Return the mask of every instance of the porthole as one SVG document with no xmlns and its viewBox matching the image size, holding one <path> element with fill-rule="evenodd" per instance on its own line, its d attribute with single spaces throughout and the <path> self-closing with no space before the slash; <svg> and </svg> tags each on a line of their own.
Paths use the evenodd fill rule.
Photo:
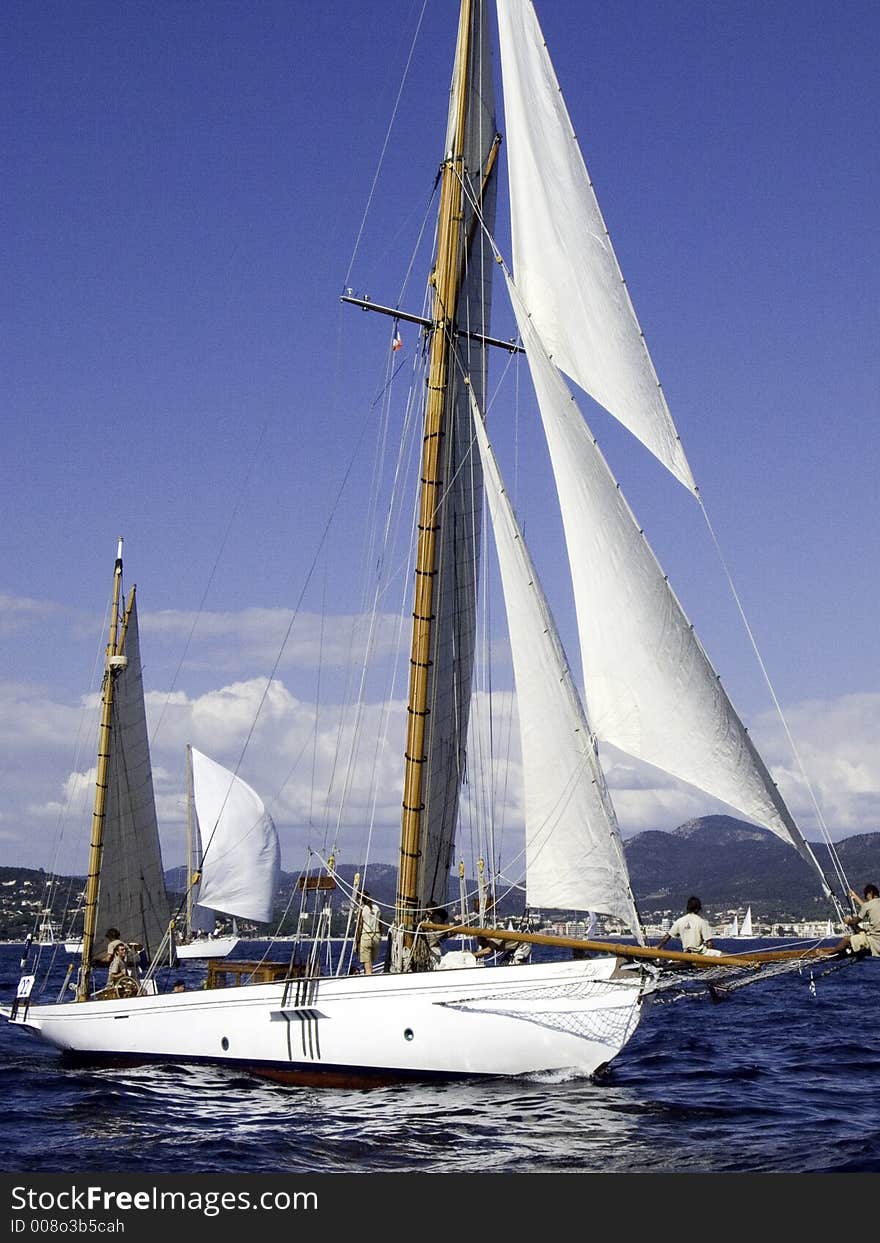
<svg viewBox="0 0 880 1243">
<path fill-rule="evenodd" d="M 221 1047 L 224 1052 L 229 1050 L 229 1042 L 228 1038 L 224 1036 L 221 1040 Z"/>
<path fill-rule="evenodd" d="M 404 1032 L 404 1038 L 407 1042 L 414 1040 L 414 1033 L 411 1028 L 407 1028 Z"/>
</svg>

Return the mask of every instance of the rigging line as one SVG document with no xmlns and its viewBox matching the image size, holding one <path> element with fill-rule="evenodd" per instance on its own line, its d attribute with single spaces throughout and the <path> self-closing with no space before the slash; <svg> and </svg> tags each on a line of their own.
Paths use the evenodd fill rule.
<svg viewBox="0 0 880 1243">
<path fill-rule="evenodd" d="M 723 571 L 763 677 L 796 762 L 818 820 L 819 827 L 828 850 L 837 879 L 849 891 L 849 885 L 830 835 L 812 785 L 808 777 L 799 752 L 792 735 L 784 712 L 771 680 L 746 613 L 707 511 L 702 495 L 698 490 L 697 498 Z M 831 894 L 839 916 L 843 913 L 836 896 Z"/>
<path fill-rule="evenodd" d="M 221 559 L 235 522 L 245 493 L 248 487 L 255 468 L 257 459 L 268 428 L 268 419 L 262 425 L 248 466 L 244 474 L 215 558 L 204 589 L 178 664 L 173 676 L 161 711 L 150 738 L 151 750 L 157 737 L 188 652 L 195 631 L 201 616 Z"/>
<path fill-rule="evenodd" d="M 65 827 L 72 812 L 72 806 L 75 800 L 79 799 L 83 805 L 80 810 L 84 810 L 85 797 L 88 787 L 84 781 L 78 789 L 75 783 L 70 784 L 63 804 L 59 810 L 56 823 L 55 842 L 49 876 L 56 877 L 56 885 L 61 879 L 59 870 Z M 102 666 L 104 661 L 108 623 L 112 594 L 107 599 L 91 672 L 87 685 L 91 687 L 95 683 L 97 672 Z M 94 712 L 84 703 L 79 714 L 76 737 L 74 741 L 73 772 L 79 774 L 85 742 L 86 717 L 94 718 Z M 69 907 L 70 890 L 68 892 L 62 919 L 62 927 L 67 918 Z M 97 692 L 99 706 L 101 689 L 100 685 Z"/>
<path fill-rule="evenodd" d="M 349 686 L 346 692 L 345 703 L 354 710 L 355 716 L 347 758 L 335 829 L 337 838 L 354 781 L 360 734 L 360 724 L 365 712 L 365 690 L 371 655 L 375 650 L 376 639 L 380 632 L 379 600 L 384 591 L 381 574 L 377 577 L 369 602 L 365 596 L 360 607 L 369 620 L 364 646 L 364 654 L 357 688 Z M 390 699 L 386 699 L 382 709 L 382 722 L 376 734 L 373 771 L 378 771 L 378 761 L 382 747 L 387 738 Z M 383 538 L 379 548 L 377 564 L 381 570 L 385 562 L 385 552 L 390 540 L 389 529 L 395 519 L 390 507 L 385 518 Z M 334 759 L 328 788 L 333 789 L 337 764 L 342 752 L 341 742 L 345 725 L 344 719 L 341 715 L 338 730 L 339 744 L 334 752 Z M 366 849 L 368 857 L 371 847 L 378 792 L 374 785 Z M 379 499 L 380 463 L 378 459 L 374 465 L 372 512 Z M 383 443 L 387 435 L 388 404 L 383 402 Z M 405 437 L 401 437 L 400 453 L 396 465 L 395 478 L 399 475 Z M 368 540 L 363 564 L 369 564 L 373 559 Z M 366 522 L 365 533 L 372 529 L 373 522 Z"/>
<path fill-rule="evenodd" d="M 358 452 L 366 433 L 367 423 L 366 418 L 353 445 L 353 450 L 342 476 L 303 582 L 288 624 L 273 663 L 250 727 L 241 750 L 235 772 L 236 776 L 252 739 L 296 620 L 299 616 L 304 598 L 312 579 L 335 517 L 340 507 L 341 499 L 358 458 Z"/>
<path fill-rule="evenodd" d="M 418 19 L 396 98 L 373 178 L 344 282 L 345 286 L 349 284 L 350 275 L 357 255 L 383 163 L 387 150 L 414 54 L 428 0 L 424 0 Z"/>
<path fill-rule="evenodd" d="M 625 853 L 616 813 L 607 785 L 606 778 L 595 748 L 595 735 L 588 719 L 582 697 L 577 687 L 570 661 L 559 637 L 558 644 L 559 656 L 564 659 L 564 684 L 580 710 L 587 730 L 586 747 L 581 750 L 580 761 L 569 777 L 569 792 L 566 799 L 565 790 L 561 791 L 555 807 L 550 810 L 542 826 L 535 830 L 535 834 L 541 832 L 552 819 L 561 816 L 566 802 L 572 797 L 575 785 L 581 773 L 588 770 L 592 772 L 611 834 L 614 847 L 624 874 L 627 878 L 626 891 L 637 923 L 633 930 L 639 940 L 643 934 L 641 930 L 641 918 L 635 896 L 629 881 Z M 473 419 L 480 419 L 485 429 L 485 420 L 470 386 L 469 391 Z M 537 579 L 533 585 L 533 592 L 538 594 L 539 603 L 544 594 Z M 545 596 L 544 603 L 552 623 L 552 611 Z M 494 451 L 489 443 L 490 453 L 494 460 Z"/>
<path fill-rule="evenodd" d="M 791 844 L 805 857 L 809 859 L 821 879 L 824 894 L 835 907 L 835 908 L 842 919 L 842 912 L 837 898 L 832 891 L 824 871 L 819 864 L 812 849 L 798 828 L 790 812 L 786 811 L 797 833 L 797 839 L 793 838 L 789 830 L 789 839 Z M 686 622 L 687 616 L 668 578 L 663 572 L 660 566 L 655 553 L 648 542 L 643 529 L 636 519 L 631 507 L 617 485 L 621 503 L 629 514 L 632 521 L 644 541 L 645 552 L 650 556 L 659 571 L 662 575 L 665 583 L 667 592 L 681 614 L 682 617 Z M 498 254 L 498 261 L 504 271 L 509 283 L 509 288 L 512 296 L 515 294 L 518 300 L 523 306 L 524 310 L 526 309 L 519 294 L 519 292 L 508 271 L 502 257 Z M 692 628 L 692 633 L 695 646 L 701 652 L 703 658 L 711 669 L 712 667 L 711 662 L 706 654 L 701 642 Z M 698 489 L 695 494 L 701 505 L 707 524 L 709 521 Z M 599 451 L 599 455 L 605 467 L 613 481 L 613 476 L 603 455 Z M 598 452 L 598 443 L 594 435 L 588 430 L 589 434 L 593 444 Z M 569 401 L 577 405 L 573 396 L 569 390 L 568 397 Z M 716 540 L 716 547 L 723 566 L 724 563 Z M 733 583 L 728 573 L 728 580 L 733 591 Z M 789 737 L 796 755 L 797 755 L 790 733 Z M 753 638 L 752 641 L 757 656 L 757 647 Z M 740 611 L 745 622 L 745 615 L 740 605 Z M 833 855 L 833 850 L 829 844 L 829 852 Z M 765 669 L 765 678 L 770 686 Z M 778 787 L 777 789 L 777 795 L 781 800 L 781 795 L 778 795 Z M 711 533 L 711 524 L 708 525 Z M 783 808 L 785 806 L 784 801 L 782 801 Z M 836 866 L 839 868 L 839 861 Z M 759 662 L 763 665 L 759 657 Z M 738 600 L 734 591 L 735 598 Z M 788 733 L 787 726 L 785 731 Z M 822 823 L 821 818 L 820 814 L 820 823 Z M 712 532 L 713 537 L 714 539 L 714 532 Z M 825 830 L 826 834 L 827 839 L 827 830 Z M 748 630 L 747 621 L 746 624 Z"/>
</svg>

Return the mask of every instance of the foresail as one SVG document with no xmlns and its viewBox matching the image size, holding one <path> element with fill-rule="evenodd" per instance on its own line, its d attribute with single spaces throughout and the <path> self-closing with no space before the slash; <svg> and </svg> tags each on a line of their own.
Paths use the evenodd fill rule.
<svg viewBox="0 0 880 1243">
<path fill-rule="evenodd" d="M 452 862 L 460 792 L 464 777 L 476 625 L 476 590 L 481 538 L 482 482 L 478 457 L 470 452 L 473 437 L 469 399 L 462 377 L 471 374 L 479 402 L 483 400 L 485 347 L 467 333 L 488 333 L 493 259 L 476 220 L 477 211 L 490 229 L 494 218 L 495 178 L 486 176 L 496 134 L 494 111 L 487 6 L 484 0 L 471 6 L 464 158 L 464 187 L 461 234 L 462 278 L 455 323 L 464 331 L 449 340 L 450 355 L 444 417 L 442 478 L 444 489 L 436 517 L 438 549 L 435 576 L 431 657 L 428 684 L 428 707 L 418 888 L 421 905 L 445 905 Z"/>
<path fill-rule="evenodd" d="M 594 910 L 622 919 L 643 942 L 616 819 L 595 752 L 589 727 L 551 612 L 505 490 L 478 410 L 473 418 L 503 585 L 516 684 L 523 771 L 528 906 L 557 909 Z"/>
<path fill-rule="evenodd" d="M 683 484 L 694 492 L 695 484 L 637 320 L 530 0 L 497 0 L 505 112 L 505 139 L 509 169 L 514 277 L 537 330 L 555 364 L 640 439 Z"/>
<path fill-rule="evenodd" d="M 99 894 L 95 927 L 99 940 L 110 927 L 118 928 L 124 940 L 140 943 L 151 957 L 157 951 L 169 927 L 170 913 L 165 884 L 155 803 L 143 689 L 136 603 L 133 598 L 127 620 L 123 650 L 128 663 L 116 675 L 109 743 L 109 755 Z"/>
<path fill-rule="evenodd" d="M 258 922 L 269 922 L 272 918 L 275 892 L 280 870 L 280 844 L 274 823 L 256 792 L 238 776 L 195 749 L 191 747 L 194 801 L 202 844 L 203 856 L 198 901 L 202 907 Z"/>
<path fill-rule="evenodd" d="M 511 281 L 508 285 L 533 377 L 559 495 L 576 604 L 588 717 L 598 738 L 693 785 L 730 805 L 788 842 L 822 875 L 816 862 L 680 606 L 562 378 L 548 358 Z"/>
</svg>

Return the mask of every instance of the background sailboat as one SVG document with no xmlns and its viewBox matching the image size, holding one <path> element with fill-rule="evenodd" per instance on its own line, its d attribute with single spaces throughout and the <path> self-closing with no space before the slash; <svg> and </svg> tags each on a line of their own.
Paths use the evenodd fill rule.
<svg viewBox="0 0 880 1243">
<path fill-rule="evenodd" d="M 280 845 L 275 825 L 255 791 L 241 778 L 191 746 L 187 750 L 190 797 L 188 859 L 189 865 L 186 936 L 176 947 L 180 959 L 219 958 L 229 955 L 239 941 L 235 918 L 265 923 L 271 920 L 280 867 Z M 234 930 L 232 936 L 213 936 L 217 912 L 233 916 Z"/>
</svg>

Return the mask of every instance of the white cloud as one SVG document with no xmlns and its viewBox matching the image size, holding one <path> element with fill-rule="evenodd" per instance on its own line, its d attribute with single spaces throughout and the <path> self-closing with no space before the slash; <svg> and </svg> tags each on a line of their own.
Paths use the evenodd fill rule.
<svg viewBox="0 0 880 1243">
<path fill-rule="evenodd" d="M 369 619 L 361 614 L 327 618 L 306 611 L 295 615 L 284 609 L 251 608 L 230 613 L 204 612 L 197 614 L 174 610 L 141 613 L 138 621 L 147 643 L 168 644 L 178 660 L 184 645 L 183 668 L 229 672 L 239 672 L 244 669 L 270 670 L 276 666 L 281 669 L 350 666 L 356 653 L 363 652 L 369 640 L 373 659 L 392 655 L 399 650 L 400 620 L 394 615 L 379 616 L 369 632 Z"/>
<path fill-rule="evenodd" d="M 367 835 L 372 833 L 373 859 L 395 861 L 401 798 L 405 708 L 399 700 L 386 704 L 373 695 L 360 710 L 340 708 L 341 689 L 322 676 L 320 698 L 310 683 L 317 651 L 338 664 L 340 685 L 349 667 L 352 634 L 363 648 L 364 632 L 351 617 L 320 627 L 316 618 L 305 618 L 298 638 L 295 626 L 288 655 L 290 668 L 302 663 L 304 670 L 268 684 L 265 676 L 239 678 L 218 684 L 227 663 L 243 667 L 242 650 L 256 663 L 261 649 L 276 652 L 289 616 L 277 610 L 249 610 L 239 615 L 202 615 L 219 662 L 201 678 L 211 682 L 204 690 L 147 691 L 157 804 L 168 866 L 183 861 L 185 825 L 184 747 L 188 742 L 237 771 L 259 791 L 280 827 L 286 869 L 298 869 L 308 845 L 327 851 L 354 831 L 360 841 L 342 848 L 349 862 L 363 857 Z M 84 867 L 85 841 L 74 858 L 72 840 L 89 822 L 98 703 L 96 694 L 67 702 L 39 683 L 10 682 L 0 685 L 0 776 L 4 788 L 2 862 L 52 867 L 56 836 L 62 833 L 68 869 Z M 880 829 L 880 694 L 863 693 L 826 701 L 806 701 L 789 708 L 786 717 L 833 837 Z M 728 809 L 655 770 L 603 748 L 609 786 L 625 836 L 649 828 L 670 829 L 696 816 Z M 501 760 L 488 760 L 488 732 L 484 725 L 470 747 L 468 801 L 475 814 L 482 814 L 480 790 L 484 772 L 491 774 L 496 800 L 496 824 L 515 825 L 520 815 L 520 776 L 515 743 L 510 774 Z M 807 836 L 816 835 L 816 817 L 779 722 L 768 714 L 753 725 L 753 736 Z M 148 614 L 151 636 L 146 676 L 157 679 L 156 640 L 190 634 L 193 619 L 185 613 Z M 513 698 L 507 691 L 493 694 L 494 742 L 508 735 Z M 385 619 L 373 643 L 383 656 L 398 653 L 398 618 Z M 474 725 L 484 719 L 486 696 L 475 697 Z M 304 679 L 306 694 L 298 693 L 297 678 Z"/>
<path fill-rule="evenodd" d="M 52 602 L 24 597 L 16 597 L 0 591 L 0 636 L 5 638 L 26 632 L 36 624 L 43 626 L 48 618 L 61 616 L 69 611 Z"/>
<path fill-rule="evenodd" d="M 880 693 L 849 694 L 834 700 L 807 700 L 786 710 L 786 720 L 800 759 L 798 765 L 778 717 L 768 714 L 755 723 L 754 736 L 777 780 L 782 793 L 802 827 L 812 836 L 819 822 L 808 787 L 808 782 L 825 822 L 833 837 L 880 830 Z"/>
</svg>

